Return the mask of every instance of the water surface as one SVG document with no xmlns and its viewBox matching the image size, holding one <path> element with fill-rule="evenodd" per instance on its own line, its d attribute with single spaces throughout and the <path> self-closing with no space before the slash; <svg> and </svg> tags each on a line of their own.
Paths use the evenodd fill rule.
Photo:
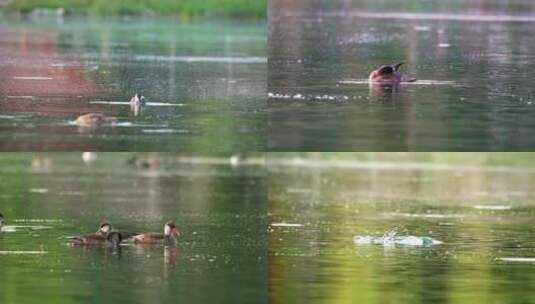
<svg viewBox="0 0 535 304">
<path fill-rule="evenodd" d="M 264 23 L 259 21 L 199 20 L 194 21 L 138 17 L 124 18 L 91 18 L 71 17 L 58 19 L 42 18 L 13 19 L 6 16 L 2 22 L 0 33 L 0 150 L 126 150 L 130 151 L 201 150 L 233 151 L 238 150 L 263 150 L 265 143 L 266 39 Z M 95 129 L 79 128 L 71 123 L 78 115 L 95 112 L 117 117 L 120 124 Z M 145 95 L 150 103 L 140 111 L 132 111 L 127 103 L 136 92 Z"/>
<path fill-rule="evenodd" d="M 336 161 L 320 157 L 289 160 L 276 156 L 270 160 L 269 175 L 269 290 L 271 303 L 286 303 L 298 298 L 301 303 L 471 303 L 477 302 L 502 303 L 533 302 L 532 282 L 535 275 L 535 241 L 533 225 L 535 218 L 535 193 L 532 186 L 535 179 L 535 168 L 532 161 L 521 165 L 495 165 L 490 162 L 478 162 L 478 157 L 456 157 L 472 164 L 452 164 L 438 160 L 419 162 L 386 155 L 381 161 L 357 160 Z M 354 244 L 354 236 L 380 237 L 394 230 L 401 236 L 429 237 L 443 244 L 420 246 L 413 244 Z"/>
<path fill-rule="evenodd" d="M 530 80 L 534 78 L 534 41 L 535 8 L 530 0 L 469 2 L 448 1 L 380 1 L 311 1 L 304 3 L 280 0 L 271 2 L 268 29 L 269 70 L 268 74 L 269 134 L 268 148 L 272 150 L 329 150 L 396 151 L 419 150 L 435 151 L 498 150 L 532 150 L 535 142 L 529 134 L 535 129 L 532 117 L 535 113 L 535 92 Z M 388 89 L 370 88 L 367 79 L 370 72 L 380 66 L 404 61 L 403 72 L 418 77 L 418 82 Z"/>
<path fill-rule="evenodd" d="M 267 303 L 266 272 L 266 213 L 264 173 L 257 165 L 230 166 L 227 158 L 212 163 L 200 162 L 192 158 L 166 155 L 139 155 L 138 161 L 132 161 L 133 154 L 99 154 L 94 162 L 84 163 L 79 153 L 72 154 L 18 155 L 0 155 L 0 211 L 6 218 L 7 229 L 16 225 L 16 230 L 4 229 L 0 233 L 0 267 L 2 271 L 0 282 L 0 302 L 5 303 L 167 303 L 263 303 Z M 181 234 L 176 247 L 124 245 L 117 249 L 97 247 L 70 247 L 66 245 L 66 236 L 94 232 L 103 218 L 107 218 L 116 229 L 143 232 L 161 232 L 167 219 L 175 220 Z"/>
</svg>

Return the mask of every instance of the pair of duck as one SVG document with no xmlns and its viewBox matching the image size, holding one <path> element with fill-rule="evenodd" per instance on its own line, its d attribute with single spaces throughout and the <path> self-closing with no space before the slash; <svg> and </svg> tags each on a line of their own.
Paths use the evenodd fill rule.
<svg viewBox="0 0 535 304">
<path fill-rule="evenodd" d="M 107 116 L 101 113 L 90 113 L 79 116 L 75 121 L 76 124 L 83 127 L 94 127 L 103 125 L 108 124 L 112 124 L 117 122 L 117 118 Z M 146 105 L 146 98 L 140 94 L 136 93 L 131 99 L 129 103 L 132 111 L 137 115 L 142 107 Z"/>
<path fill-rule="evenodd" d="M 138 244 L 156 244 L 170 246 L 176 245 L 176 239 L 179 235 L 179 233 L 174 222 L 170 221 L 164 225 L 164 234 L 154 233 L 133 233 L 129 232 L 112 230 L 112 226 L 108 221 L 103 221 L 95 233 L 80 236 L 70 237 L 68 243 L 71 245 L 108 245 L 117 246 L 122 242 L 126 242 Z"/>
<path fill-rule="evenodd" d="M 176 245 L 176 239 L 180 234 L 176 227 L 175 223 L 171 221 L 167 222 L 164 226 L 164 234 L 154 233 L 134 233 L 122 231 L 113 231 L 110 223 L 106 221 L 103 221 L 96 233 L 72 237 L 69 237 L 68 243 L 71 245 L 109 245 L 118 246 L 122 241 L 138 244 L 151 244 L 172 245 Z M 4 217 L 0 212 L 0 230 L 4 223 Z"/>
</svg>

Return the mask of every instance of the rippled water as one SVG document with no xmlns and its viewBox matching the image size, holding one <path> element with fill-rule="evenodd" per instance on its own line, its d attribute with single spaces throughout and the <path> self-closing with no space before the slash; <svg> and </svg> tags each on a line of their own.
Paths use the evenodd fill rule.
<svg viewBox="0 0 535 304">
<path fill-rule="evenodd" d="M 535 241 L 533 225 L 535 218 L 535 194 L 532 186 L 535 181 L 535 169 L 530 162 L 517 166 L 480 163 L 478 157 L 472 157 L 473 164 L 458 165 L 439 162 L 427 162 L 395 161 L 339 161 L 320 156 L 289 161 L 275 155 L 269 163 L 269 211 L 271 223 L 269 229 L 269 292 L 271 302 L 283 303 L 298 299 L 302 302 L 371 303 L 434 303 L 441 302 L 470 303 L 481 302 L 498 303 L 531 302 L 533 294 L 531 284 L 535 271 Z M 397 231 L 396 237 L 404 242 L 357 242 L 363 238 L 382 239 L 393 235 L 392 231 Z M 408 236 L 426 237 L 441 242 L 422 246 Z M 470 156 L 457 156 L 469 163 Z"/>
<path fill-rule="evenodd" d="M 526 150 L 535 147 L 535 142 L 529 134 L 535 129 L 532 117 L 535 113 L 535 92 L 530 80 L 535 77 L 533 43 L 535 7 L 531 1 L 465 1 L 412 1 L 408 2 L 390 1 L 310 1 L 303 3 L 282 0 L 271 2 L 268 32 L 269 69 L 268 73 L 269 137 L 268 147 L 273 150 L 361 150 L 365 151 L 448 150 Z M 405 61 L 402 72 L 418 77 L 418 82 L 387 89 L 368 86 L 367 77 L 371 71 L 382 65 Z"/>
<path fill-rule="evenodd" d="M 171 19 L 141 18 L 110 18 L 102 19 L 69 17 L 64 19 L 11 19 L 7 17 L 1 23 L 0 38 L 0 149 L 7 150 L 146 150 L 150 151 L 175 150 L 263 150 L 265 146 L 266 43 L 265 25 L 261 22 L 217 20 L 179 21 Z M 79 128 L 70 123 L 80 115 L 95 112 L 117 117 L 121 124 L 93 129 Z M 137 92 L 143 94 L 150 102 L 139 111 L 131 110 L 127 102 Z"/>
<path fill-rule="evenodd" d="M 230 166 L 228 158 L 209 158 L 205 161 L 176 155 L 139 155 L 134 159 L 135 154 L 98 154 L 96 159 L 86 156 L 87 163 L 82 161 L 81 154 L 36 154 L 0 155 L 0 211 L 6 218 L 6 224 L 0 233 L 0 266 L 1 270 L 0 303 L 178 303 L 267 303 L 266 216 L 264 169 L 255 165 Z M 102 218 L 107 218 L 115 228 L 130 231 L 160 232 L 167 220 L 174 219 L 181 234 L 176 247 L 124 245 L 118 249 L 106 248 L 70 247 L 66 245 L 66 236 L 94 232 Z"/>
</svg>

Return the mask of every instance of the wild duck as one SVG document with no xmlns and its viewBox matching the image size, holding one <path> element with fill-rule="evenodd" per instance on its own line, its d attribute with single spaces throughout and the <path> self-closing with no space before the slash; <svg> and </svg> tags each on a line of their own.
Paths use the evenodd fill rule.
<svg viewBox="0 0 535 304">
<path fill-rule="evenodd" d="M 391 65 L 385 65 L 371 72 L 369 76 L 369 80 L 370 84 L 397 84 L 405 82 L 412 82 L 417 81 L 415 77 L 403 74 L 402 75 L 399 71 L 400 66 L 404 64 L 403 62 Z"/>
<path fill-rule="evenodd" d="M 110 117 L 103 115 L 105 114 L 97 113 L 90 113 L 79 116 L 75 121 L 76 124 L 83 127 L 97 127 L 106 124 L 112 124 L 117 122 L 117 119 L 114 117 Z"/>
<path fill-rule="evenodd" d="M 134 243 L 139 244 L 155 244 L 172 245 L 176 245 L 176 239 L 179 235 L 179 233 L 174 222 L 170 221 L 164 225 L 164 234 L 152 233 L 146 233 L 137 235 L 132 238 Z"/>
</svg>

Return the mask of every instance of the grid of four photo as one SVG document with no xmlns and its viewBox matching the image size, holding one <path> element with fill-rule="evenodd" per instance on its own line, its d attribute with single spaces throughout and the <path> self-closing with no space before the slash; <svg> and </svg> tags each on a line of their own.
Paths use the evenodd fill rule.
<svg viewBox="0 0 535 304">
<path fill-rule="evenodd" d="M 534 106 L 532 36 L 535 26 L 535 4 L 528 0 L 478 0 L 456 1 L 422 0 L 197 0 L 85 1 L 15 0 L 0 2 L 0 278 L 0 304 L 84 303 L 530 303 L 533 296 L 530 283 L 535 270 L 533 226 L 535 219 L 535 173 Z"/>
</svg>

